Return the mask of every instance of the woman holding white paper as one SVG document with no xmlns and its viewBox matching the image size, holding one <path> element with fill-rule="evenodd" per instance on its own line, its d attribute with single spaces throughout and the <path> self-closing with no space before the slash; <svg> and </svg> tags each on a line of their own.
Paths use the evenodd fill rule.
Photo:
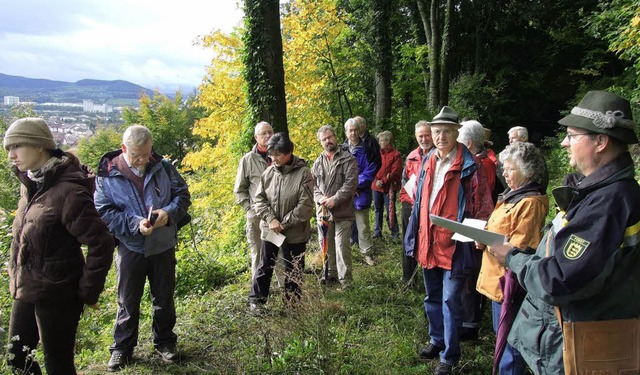
<svg viewBox="0 0 640 375">
<path fill-rule="evenodd" d="M 499 156 L 508 188 L 499 196 L 496 206 L 487 223 L 487 230 L 503 234 L 509 238 L 509 242 L 522 249 L 529 248 L 535 249 L 541 240 L 542 230 L 549 205 L 546 189 L 548 181 L 547 168 L 542 154 L 532 143 L 519 142 L 508 146 Z M 500 265 L 491 253 L 491 247 L 487 247 L 483 255 L 481 270 L 477 284 L 477 290 L 492 300 L 493 324 L 497 337 L 496 354 L 494 358 L 494 374 L 498 371 L 500 375 L 513 374 L 524 374 L 527 366 L 519 352 L 506 343 L 506 338 L 516 313 L 526 292 L 519 286 L 513 274 Z"/>
<path fill-rule="evenodd" d="M 259 266 L 252 281 L 252 286 L 249 298 L 251 310 L 256 310 L 267 301 L 273 270 L 279 249 L 282 248 L 285 267 L 285 298 L 288 303 L 298 301 L 301 294 L 300 287 L 304 266 L 304 256 L 311 229 L 310 220 L 313 214 L 313 178 L 305 160 L 293 155 L 294 146 L 286 133 L 275 133 L 268 142 L 267 151 L 274 162 L 263 173 L 256 193 L 254 210 L 261 219 L 262 243 Z"/>
</svg>

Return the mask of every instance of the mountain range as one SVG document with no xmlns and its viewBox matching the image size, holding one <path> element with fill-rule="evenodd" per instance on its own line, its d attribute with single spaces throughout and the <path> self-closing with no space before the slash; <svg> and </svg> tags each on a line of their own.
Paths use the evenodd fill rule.
<svg viewBox="0 0 640 375">
<path fill-rule="evenodd" d="M 106 103 L 112 105 L 121 105 L 137 102 L 142 93 L 152 96 L 154 91 L 133 83 L 122 80 L 107 81 L 103 80 L 85 79 L 75 82 L 69 82 L 30 78 L 8 75 L 0 73 L 0 96 L 18 96 L 21 102 L 30 101 L 39 103 L 52 102 L 80 103 L 84 100 L 91 100 L 97 103 Z"/>
</svg>

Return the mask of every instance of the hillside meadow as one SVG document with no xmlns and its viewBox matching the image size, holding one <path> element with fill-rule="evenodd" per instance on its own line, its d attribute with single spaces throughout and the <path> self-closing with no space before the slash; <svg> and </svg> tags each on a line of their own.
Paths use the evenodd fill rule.
<svg viewBox="0 0 640 375">
<path fill-rule="evenodd" d="M 186 247 L 178 252 L 178 292 L 176 298 L 178 321 L 175 330 L 179 337 L 178 349 L 182 358 L 175 363 L 167 366 L 154 354 L 151 333 L 151 308 L 147 289 L 143 300 L 139 342 L 131 365 L 119 373 L 124 374 L 381 374 L 431 374 L 438 362 L 418 363 L 417 350 L 428 341 L 427 325 L 422 306 L 424 291 L 420 274 L 416 275 L 416 286 L 408 287 L 401 282 L 400 243 L 389 240 L 389 233 L 385 231 L 385 238 L 376 241 L 376 266 L 365 266 L 357 249 L 353 247 L 354 259 L 354 283 L 351 289 L 344 291 L 320 285 L 317 237 L 313 236 L 308 247 L 306 265 L 315 272 L 305 274 L 302 303 L 294 310 L 286 309 L 280 292 L 274 289 L 263 315 L 250 314 L 247 300 L 250 280 L 248 268 L 249 256 L 245 253 L 232 254 L 235 265 L 221 268 L 217 258 L 229 258 L 229 254 L 207 253 L 206 249 Z M 89 375 L 106 374 L 112 328 L 116 310 L 115 269 L 111 269 L 98 311 L 88 309 L 83 313 L 77 338 L 76 363 L 79 373 Z M 462 374 L 489 374 L 491 368 L 494 338 L 487 307 L 480 339 L 463 343 L 463 357 L 456 370 Z M 0 308 L 2 312 L 2 328 L 7 329 L 11 300 L 8 294 L 6 270 L 0 278 Z M 214 281 L 205 281 L 200 273 L 187 271 L 194 266 L 218 275 Z M 9 373 L 2 359 L 0 373 Z M 6 248 L 1 254 L 6 265 Z M 42 359 L 42 351 L 35 352 L 37 358 Z"/>
</svg>

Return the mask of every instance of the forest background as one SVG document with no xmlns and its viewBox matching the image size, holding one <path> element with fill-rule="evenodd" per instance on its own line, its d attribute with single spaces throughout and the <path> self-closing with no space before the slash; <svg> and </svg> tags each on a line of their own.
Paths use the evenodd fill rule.
<svg viewBox="0 0 640 375">
<path fill-rule="evenodd" d="M 174 161 L 187 178 L 193 198 L 192 225 L 182 230 L 178 259 L 177 301 L 183 362 L 165 367 L 152 360 L 149 333 L 151 308 L 145 305 L 137 365 L 123 373 L 209 374 L 214 373 L 429 373 L 431 366 L 416 362 L 416 349 L 428 339 L 422 309 L 423 291 L 405 288 L 400 282 L 400 245 L 384 240 L 377 243 L 381 263 L 372 269 L 358 266 L 353 290 L 343 293 L 320 288 L 310 274 L 304 308 L 292 317 L 273 298 L 271 315 L 259 318 L 248 316 L 246 299 L 248 292 L 248 251 L 244 239 L 243 209 L 235 204 L 232 190 L 239 158 L 252 146 L 254 124 L 262 120 L 270 122 L 276 131 L 288 131 L 296 146 L 295 153 L 310 163 L 322 152 L 315 133 L 321 125 L 332 124 L 342 140 L 344 120 L 359 114 L 365 118 L 372 134 L 389 129 L 396 138 L 395 146 L 405 155 L 416 146 L 412 130 L 418 120 L 431 119 L 443 104 L 450 105 L 464 118 L 476 119 L 493 131 L 494 148 L 499 152 L 507 142 L 506 131 L 517 124 L 528 127 L 531 140 L 545 150 L 553 187 L 568 169 L 557 122 L 589 89 L 611 90 L 631 99 L 637 120 L 640 95 L 640 1 L 634 0 L 290 0 L 244 1 L 245 25 L 228 34 L 215 31 L 198 39 L 201 45 L 216 52 L 196 92 L 186 97 L 179 91 L 173 99 L 158 93 L 140 98 L 139 108 L 124 111 L 125 125 L 141 123 L 153 130 L 156 150 Z M 89 374 L 104 372 L 115 308 L 115 283 L 112 271 L 101 300 L 102 310 L 83 315 L 78 341 L 76 363 Z M 5 159 L 0 165 L 0 250 L 6 266 L 12 221 L 18 195 L 18 185 Z M 120 147 L 121 130 L 104 123 L 95 136 L 79 145 L 80 158 L 94 169 L 102 153 Z M 490 369 L 493 337 L 488 326 L 480 341 L 466 346 L 459 372 L 485 374 Z M 0 276 L 1 325 L 6 329 L 11 302 L 5 269 Z M 0 119 L 0 133 L 16 118 L 34 113 L 29 107 L 15 107 L 12 118 Z M 634 159 L 640 153 L 633 146 Z M 312 239 L 310 249 L 318 248 Z"/>
</svg>

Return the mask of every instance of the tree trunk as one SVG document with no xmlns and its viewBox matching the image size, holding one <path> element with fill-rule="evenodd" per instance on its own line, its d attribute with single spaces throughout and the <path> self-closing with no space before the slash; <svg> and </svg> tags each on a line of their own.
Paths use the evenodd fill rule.
<svg viewBox="0 0 640 375">
<path fill-rule="evenodd" d="M 428 23 L 430 27 L 429 31 L 426 35 L 430 36 L 429 41 L 429 63 L 431 75 L 430 86 L 429 106 L 433 111 L 437 110 L 440 102 L 440 62 L 441 36 L 438 0 L 431 0 L 431 2 L 429 14 L 426 15 L 429 21 Z"/>
<path fill-rule="evenodd" d="M 393 58 L 390 17 L 393 10 L 393 2 L 388 0 L 373 0 L 372 4 L 374 39 L 374 53 L 375 75 L 374 79 L 375 89 L 375 114 L 374 125 L 376 129 L 385 129 L 390 122 L 391 115 L 392 93 L 391 87 Z"/>
<path fill-rule="evenodd" d="M 282 41 L 280 25 L 279 0 L 245 0 L 245 12 L 247 29 L 243 39 L 246 50 L 244 55 L 245 75 L 248 85 L 248 95 L 250 104 L 252 108 L 251 117 L 252 124 L 263 120 L 269 122 L 276 132 L 287 132 L 286 102 L 284 76 Z"/>
<path fill-rule="evenodd" d="M 415 2 L 410 2 L 409 4 L 411 11 L 411 16 L 416 28 L 416 36 L 419 48 L 420 47 L 428 46 L 427 37 L 425 31 L 425 27 L 422 21 L 421 12 L 420 14 L 419 5 L 424 7 L 423 0 L 418 0 Z M 419 50 L 419 54 L 416 58 L 420 66 L 422 72 L 424 88 L 426 97 L 429 97 L 430 77 L 428 59 L 428 54 L 421 50 Z M 425 102 L 425 106 L 428 110 L 428 107 Z"/>
<path fill-rule="evenodd" d="M 449 55 L 451 42 L 452 28 L 452 24 L 451 19 L 453 15 L 454 7 L 453 0 L 447 0 L 444 19 L 442 40 L 441 57 L 440 84 L 439 107 L 441 107 L 448 104 L 450 80 L 449 73 Z"/>
</svg>

